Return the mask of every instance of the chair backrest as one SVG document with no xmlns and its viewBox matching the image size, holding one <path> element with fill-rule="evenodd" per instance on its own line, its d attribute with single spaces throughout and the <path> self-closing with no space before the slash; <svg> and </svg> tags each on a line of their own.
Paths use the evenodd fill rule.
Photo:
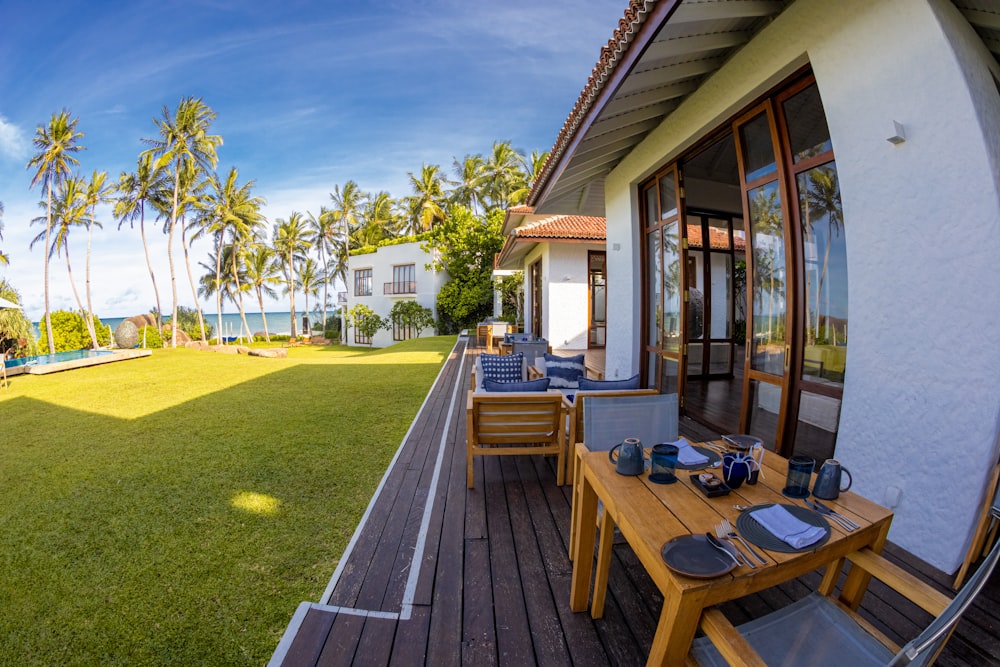
<svg viewBox="0 0 1000 667">
<path fill-rule="evenodd" d="M 543 356 L 548 350 L 548 343 L 545 339 L 537 341 L 523 342 L 515 340 L 512 344 L 513 353 L 522 352 L 526 359 L 533 361 L 537 358 Z"/>
<path fill-rule="evenodd" d="M 922 667 L 932 664 L 949 638 L 954 627 L 989 579 L 995 568 L 1000 557 L 1000 541 L 997 541 L 983 562 L 943 611 L 915 638 L 906 644 L 889 663 L 888 667 L 911 665 Z"/>
<path fill-rule="evenodd" d="M 588 398 L 584 412 L 584 428 L 583 441 L 586 447 L 593 451 L 609 450 L 625 438 L 638 437 L 646 448 L 660 442 L 672 442 L 678 438 L 678 394 L 656 394 L 649 395 L 609 396 L 605 397 L 593 396 Z"/>
<path fill-rule="evenodd" d="M 573 402 L 575 408 L 572 413 L 572 417 L 575 421 L 572 431 L 576 442 L 585 442 L 585 415 L 588 407 L 594 399 L 608 398 L 612 397 L 645 396 L 658 395 L 658 391 L 654 389 L 634 389 L 630 390 L 584 390 L 575 392 Z M 569 447 L 575 446 L 574 441 Z"/>
<path fill-rule="evenodd" d="M 504 323 L 495 323 L 491 324 L 491 329 L 493 337 L 498 337 L 502 336 L 508 332 L 509 323 Z"/>
<path fill-rule="evenodd" d="M 483 444 L 519 444 L 553 442 L 558 441 L 562 418 L 562 396 L 558 392 L 486 393 L 472 394 L 473 422 L 476 441 Z"/>
</svg>

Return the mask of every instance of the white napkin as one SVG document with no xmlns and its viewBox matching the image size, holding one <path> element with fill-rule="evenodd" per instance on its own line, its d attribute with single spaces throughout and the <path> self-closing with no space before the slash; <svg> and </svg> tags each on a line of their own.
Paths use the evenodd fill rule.
<svg viewBox="0 0 1000 667">
<path fill-rule="evenodd" d="M 693 448 L 689 442 L 685 438 L 681 438 L 676 441 L 669 443 L 678 447 L 678 463 L 682 465 L 700 465 L 707 464 L 709 460 L 707 456 L 702 454 Z"/>
<path fill-rule="evenodd" d="M 773 505 L 766 508 L 754 511 L 751 517 L 771 533 L 794 548 L 798 549 L 811 545 L 825 536 L 826 532 L 824 528 L 811 525 L 800 520 L 793 515 L 780 505 Z"/>
</svg>

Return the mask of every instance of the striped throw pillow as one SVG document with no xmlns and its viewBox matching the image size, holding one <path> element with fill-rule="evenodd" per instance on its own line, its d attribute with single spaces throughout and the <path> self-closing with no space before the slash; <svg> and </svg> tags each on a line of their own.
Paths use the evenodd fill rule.
<svg viewBox="0 0 1000 667">
<path fill-rule="evenodd" d="M 584 377 L 585 371 L 584 361 L 585 355 L 581 354 L 570 357 L 562 357 L 546 353 L 544 357 L 545 361 L 545 376 L 552 379 L 550 386 L 554 388 L 578 388 L 580 379 Z"/>
</svg>

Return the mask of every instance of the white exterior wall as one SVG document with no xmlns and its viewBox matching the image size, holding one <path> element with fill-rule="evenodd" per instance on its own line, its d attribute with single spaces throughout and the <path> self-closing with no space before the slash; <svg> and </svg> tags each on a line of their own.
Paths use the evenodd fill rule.
<svg viewBox="0 0 1000 667">
<path fill-rule="evenodd" d="M 436 296 L 447 279 L 445 271 L 436 272 L 426 267 L 432 262 L 432 255 L 422 250 L 419 242 L 381 247 L 374 253 L 349 257 L 349 266 L 346 309 L 349 310 L 358 304 L 365 304 L 381 317 L 386 318 L 396 301 L 415 300 L 423 306 L 431 309 L 436 320 Z M 396 295 L 384 295 L 384 284 L 393 282 L 393 266 L 415 264 L 416 294 Z M 372 295 L 359 297 L 354 294 L 356 269 L 372 268 Z M 372 339 L 372 347 L 386 347 L 395 343 L 391 330 L 380 330 Z M 353 325 L 347 332 L 347 345 L 356 346 Z M 435 335 L 433 330 L 425 329 L 420 336 Z M 357 345 L 364 348 L 368 345 Z"/>
<path fill-rule="evenodd" d="M 542 336 L 548 340 L 554 351 L 561 349 L 580 350 L 587 349 L 589 316 L 588 252 L 605 250 L 601 244 L 565 243 L 541 243 L 524 258 L 525 330 L 530 331 L 530 322 L 534 321 L 535 313 L 531 312 L 530 283 L 530 266 L 541 257 L 542 263 L 543 301 Z"/>
<path fill-rule="evenodd" d="M 989 70 L 998 65 L 954 6 L 944 0 L 798 0 L 698 90 L 609 175 L 606 186 L 609 290 L 608 377 L 627 377 L 639 368 L 641 293 L 638 184 L 659 167 L 808 62 L 813 67 L 831 131 L 843 198 L 848 259 L 851 333 L 837 455 L 854 475 L 854 490 L 877 502 L 892 505 L 893 487 L 901 491 L 889 539 L 946 571 L 955 571 L 964 556 L 988 474 L 997 458 L 1000 406 L 1000 356 L 993 338 L 1000 329 L 1000 198 L 995 177 L 1000 149 L 1000 100 Z M 897 146 L 887 142 L 896 120 L 904 125 L 907 141 Z"/>
</svg>

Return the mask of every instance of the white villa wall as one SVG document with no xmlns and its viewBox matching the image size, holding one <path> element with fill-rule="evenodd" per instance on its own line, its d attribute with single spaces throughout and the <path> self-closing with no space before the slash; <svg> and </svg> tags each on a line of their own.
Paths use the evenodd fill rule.
<svg viewBox="0 0 1000 667">
<path fill-rule="evenodd" d="M 806 63 L 813 68 L 829 122 L 843 197 L 848 254 L 851 335 L 837 454 L 854 475 L 854 490 L 877 502 L 893 505 L 893 488 L 901 490 L 889 539 L 946 571 L 954 571 L 964 555 L 990 466 L 996 461 L 1000 392 L 1000 355 L 992 338 L 1000 328 L 1000 202 L 995 176 L 1000 148 L 1000 100 L 989 70 L 997 65 L 954 6 L 944 0 L 843 0 L 798 0 L 698 90 L 611 173 L 606 182 L 609 329 L 606 362 L 609 377 L 626 377 L 638 369 L 641 286 L 638 183 Z M 896 146 L 887 142 L 896 120 L 905 127 L 906 142 Z"/>
<path fill-rule="evenodd" d="M 447 274 L 443 271 L 439 272 L 426 268 L 432 261 L 432 255 L 422 250 L 419 242 L 408 243 L 381 247 L 374 253 L 349 257 L 347 310 L 358 304 L 365 304 L 381 317 L 387 317 L 396 301 L 415 300 L 423 306 L 431 309 L 436 319 L 436 296 L 447 279 Z M 393 282 L 393 266 L 415 264 L 416 295 L 384 295 L 384 284 Z M 372 268 L 372 294 L 368 296 L 355 296 L 354 291 L 354 270 Z M 386 347 L 395 343 L 391 329 L 379 331 L 372 339 L 372 347 Z M 347 336 L 348 345 L 366 347 L 355 344 L 354 328 L 350 327 Z M 422 336 L 433 335 L 433 330 L 428 329 L 421 332 Z"/>
<path fill-rule="evenodd" d="M 604 251 L 603 245 L 575 243 L 541 243 L 524 257 L 525 294 L 525 327 L 528 331 L 535 315 L 531 310 L 529 267 L 541 257 L 542 262 L 543 284 L 543 300 L 542 335 L 548 340 L 554 351 L 559 349 L 582 350 L 588 348 L 588 251 Z"/>
</svg>

